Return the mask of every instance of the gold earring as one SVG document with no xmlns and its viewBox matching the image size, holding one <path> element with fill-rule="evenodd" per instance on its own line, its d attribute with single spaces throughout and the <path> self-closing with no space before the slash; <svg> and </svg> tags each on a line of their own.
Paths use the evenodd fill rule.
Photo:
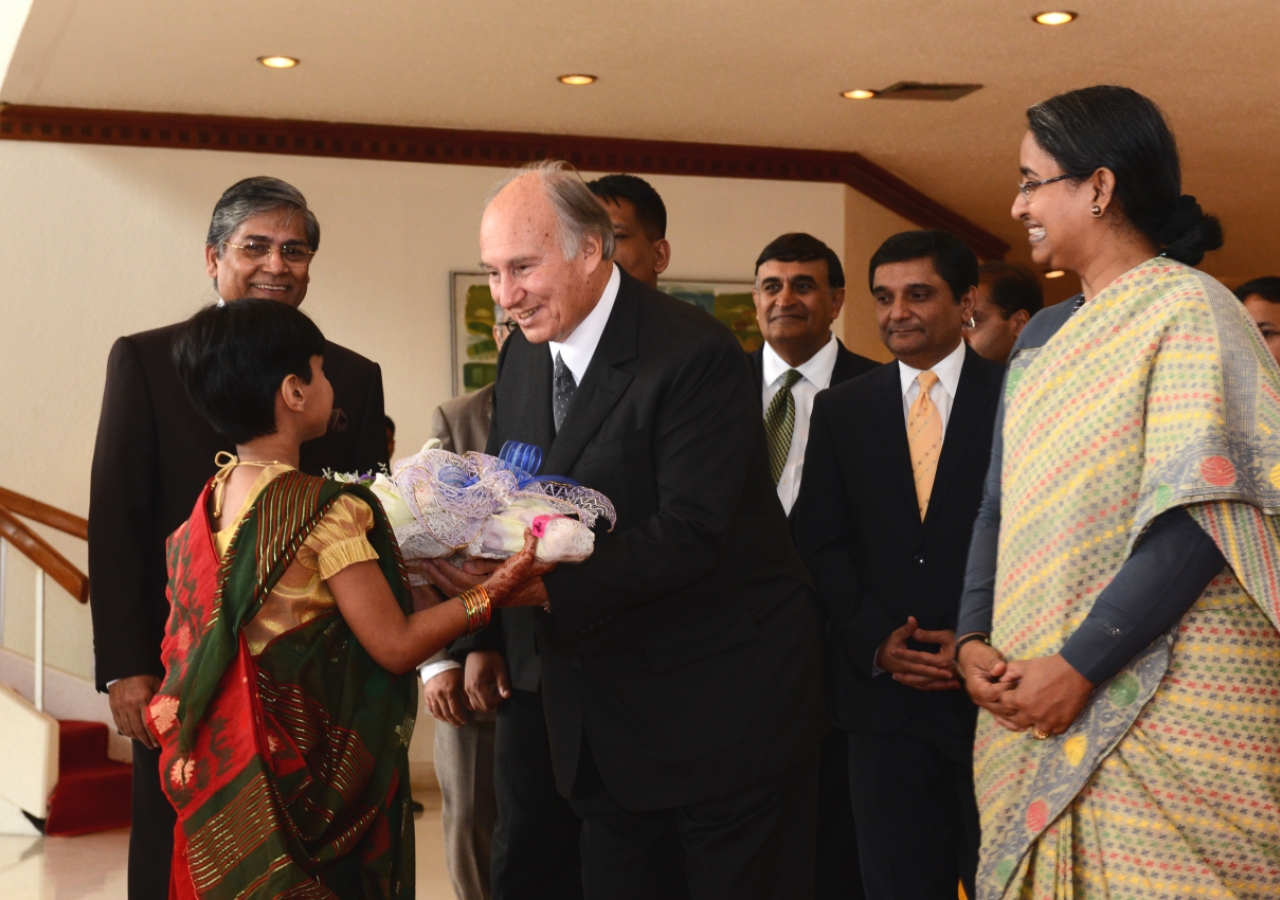
<svg viewBox="0 0 1280 900">
<path fill-rule="evenodd" d="M 1091 213 L 1093 217 L 1101 217 L 1104 211 L 1098 205 L 1094 205 L 1091 209 Z"/>
</svg>

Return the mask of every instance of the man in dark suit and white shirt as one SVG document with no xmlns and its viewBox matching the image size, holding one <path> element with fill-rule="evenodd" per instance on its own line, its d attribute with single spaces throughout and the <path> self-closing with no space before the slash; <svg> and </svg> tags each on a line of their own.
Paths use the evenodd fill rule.
<svg viewBox="0 0 1280 900">
<path fill-rule="evenodd" d="M 820 618 L 770 481 L 763 431 L 749 363 L 731 334 L 707 314 L 641 284 L 612 264 L 612 223 L 575 173 L 564 163 L 543 163 L 519 172 L 493 197 L 481 223 L 481 256 L 495 297 L 521 325 L 500 356 L 490 453 L 510 439 L 543 447 L 545 472 L 568 476 L 609 496 L 619 516 L 614 532 L 597 535 L 593 556 L 581 565 L 563 565 L 543 579 L 550 613 L 536 613 L 544 701 L 556 783 L 582 817 L 583 887 L 588 900 L 643 898 L 791 898 L 811 895 L 818 742 L 826 726 Z M 480 577 L 437 564 L 432 575 L 450 591 Z"/>
<path fill-rule="evenodd" d="M 879 367 L 878 362 L 848 351 L 831 330 L 845 302 L 845 276 L 839 258 L 825 243 L 805 233 L 787 233 L 772 241 L 761 253 L 756 262 L 754 298 L 757 320 L 766 344 L 751 355 L 762 394 L 763 408 L 776 410 L 772 419 L 766 416 L 766 437 L 769 443 L 772 472 L 784 510 L 790 515 L 799 494 L 813 400 L 818 392 Z M 795 424 L 790 430 L 784 426 L 789 417 Z M 789 383 L 790 401 L 782 390 Z"/>
<path fill-rule="evenodd" d="M 848 351 L 830 330 L 845 302 L 845 275 L 838 256 L 822 241 L 806 233 L 787 233 L 773 240 L 757 258 L 754 297 L 757 320 L 766 344 L 751 355 L 761 392 L 772 471 L 784 510 L 791 516 L 801 483 L 813 401 L 819 392 L 877 368 L 879 363 Z M 815 900 L 857 900 L 863 896 L 849 795 L 847 736 L 837 721 L 822 743 L 816 854 Z"/>
<path fill-rule="evenodd" d="M 182 323 L 118 339 L 111 351 L 91 474 L 89 559 L 97 689 L 108 692 L 118 730 L 133 739 L 134 763 L 129 869 L 129 900 L 167 900 L 175 812 L 160 787 L 158 749 L 141 718 L 164 673 L 159 647 L 169 613 L 165 540 L 187 518 L 206 481 L 216 472 L 215 454 L 235 448 L 216 433 L 188 400 L 171 359 L 171 345 Z M 298 307 L 307 293 L 311 260 L 319 245 L 320 227 L 299 190 L 278 179 L 261 177 L 242 180 L 227 190 L 215 205 L 205 248 L 206 268 L 222 301 L 264 296 Z M 301 469 L 316 476 L 327 467 L 336 471 L 371 471 L 388 460 L 380 368 L 365 358 L 330 341 L 324 355 L 324 371 L 334 390 L 334 409 L 328 434 L 302 446 Z"/>
<path fill-rule="evenodd" d="M 958 880 L 972 897 L 978 845 L 978 821 L 972 781 L 972 744 L 976 710 L 962 691 L 954 671 L 955 633 L 969 540 L 981 498 L 1004 367 L 982 358 L 962 341 L 962 325 L 970 318 L 978 272 L 977 258 L 957 238 L 941 231 L 914 231 L 890 237 L 871 259 L 870 281 L 881 337 L 897 362 L 819 394 L 815 400 L 796 522 L 799 546 L 828 611 L 834 639 L 838 715 L 849 734 L 849 780 L 865 891 L 872 900 L 955 897 Z"/>
</svg>

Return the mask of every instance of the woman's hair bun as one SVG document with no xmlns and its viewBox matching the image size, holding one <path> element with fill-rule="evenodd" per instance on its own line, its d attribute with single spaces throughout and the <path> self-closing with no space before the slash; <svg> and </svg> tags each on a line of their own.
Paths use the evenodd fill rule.
<svg viewBox="0 0 1280 900">
<path fill-rule="evenodd" d="M 1159 242 L 1163 248 L 1163 255 L 1192 266 L 1199 264 L 1206 252 L 1220 248 L 1223 244 L 1223 232 L 1217 217 L 1205 214 L 1193 195 L 1180 196 L 1170 217 L 1159 236 Z"/>
</svg>

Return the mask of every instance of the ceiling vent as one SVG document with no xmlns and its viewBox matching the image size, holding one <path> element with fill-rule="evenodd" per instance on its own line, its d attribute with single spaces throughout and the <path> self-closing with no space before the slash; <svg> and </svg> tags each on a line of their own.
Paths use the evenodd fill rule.
<svg viewBox="0 0 1280 900">
<path fill-rule="evenodd" d="M 982 84 L 951 84 L 925 83 L 910 81 L 900 81 L 878 92 L 877 99 L 936 101 L 954 101 L 980 89 Z"/>
</svg>

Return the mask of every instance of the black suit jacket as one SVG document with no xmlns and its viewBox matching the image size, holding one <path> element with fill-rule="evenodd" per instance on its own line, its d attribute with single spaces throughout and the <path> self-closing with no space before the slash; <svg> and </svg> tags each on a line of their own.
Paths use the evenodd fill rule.
<svg viewBox="0 0 1280 900">
<path fill-rule="evenodd" d="M 169 612 L 165 540 L 190 514 L 201 489 L 216 470 L 213 459 L 220 450 L 235 451 L 198 413 L 186 395 L 170 356 L 181 323 L 117 339 L 111 351 L 91 473 L 89 528 L 89 569 L 97 686 L 102 691 L 111 680 L 142 674 L 164 675 L 159 647 Z M 331 342 L 325 348 L 324 369 L 334 391 L 334 417 L 327 435 L 302 445 L 301 470 L 317 476 L 327 467 L 339 472 L 368 471 L 388 461 L 380 367 L 356 353 Z"/>
<path fill-rule="evenodd" d="M 593 556 L 581 565 L 562 565 L 545 579 L 553 614 L 536 613 L 545 707 L 558 787 L 567 796 L 572 791 L 584 731 L 603 782 L 616 801 L 636 811 L 669 808 L 731 793 L 793 766 L 813 753 L 826 726 L 820 615 L 768 473 L 763 427 L 749 362 L 732 335 L 713 318 L 623 274 L 620 291 L 601 339 L 558 435 L 554 429 L 551 398 L 552 361 L 549 349 L 514 333 L 501 352 L 489 453 L 512 439 L 543 447 L 545 473 L 566 475 L 609 496 L 618 511 L 615 531 L 598 534 Z"/>
<path fill-rule="evenodd" d="M 897 732 L 915 716 L 927 716 L 928 726 L 963 732 L 972 729 L 976 711 L 963 691 L 927 693 L 896 683 L 890 675 L 870 676 L 876 650 L 887 636 L 914 614 L 923 629 L 955 629 L 971 532 L 981 499 L 1004 368 L 967 349 L 925 520 L 920 521 L 907 440 L 899 368 L 896 362 L 816 396 L 796 521 L 798 544 L 829 614 L 834 643 L 841 651 L 836 659 L 837 715 L 850 731 L 878 734 Z"/>
</svg>

